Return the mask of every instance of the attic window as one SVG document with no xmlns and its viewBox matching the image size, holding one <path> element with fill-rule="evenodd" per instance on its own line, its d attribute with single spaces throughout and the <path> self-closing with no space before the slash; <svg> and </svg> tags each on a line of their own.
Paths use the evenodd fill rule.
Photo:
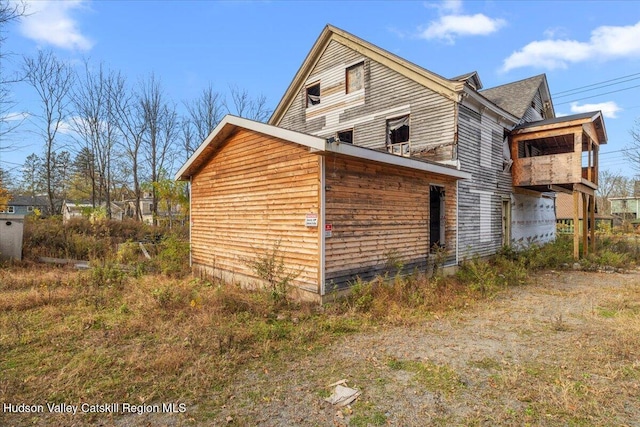
<svg viewBox="0 0 640 427">
<path fill-rule="evenodd" d="M 320 102 L 320 84 L 319 82 L 315 84 L 306 88 L 306 94 L 307 102 L 306 106 L 308 107 L 319 104 Z"/>
<path fill-rule="evenodd" d="M 364 88 L 364 62 L 362 62 L 349 67 L 346 70 L 346 93 L 351 93 L 360 90 Z"/>
<path fill-rule="evenodd" d="M 353 144 L 353 129 L 351 129 L 347 130 L 341 131 L 337 133 L 337 136 L 340 142 L 345 143 Z"/>
</svg>

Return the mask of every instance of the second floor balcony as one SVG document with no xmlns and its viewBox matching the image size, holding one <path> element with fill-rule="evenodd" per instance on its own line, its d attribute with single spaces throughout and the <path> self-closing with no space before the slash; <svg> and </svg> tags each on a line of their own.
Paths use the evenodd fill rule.
<svg viewBox="0 0 640 427">
<path fill-rule="evenodd" d="M 516 127 L 510 134 L 510 149 L 513 162 L 512 169 L 513 185 L 538 191 L 572 191 L 577 184 L 586 189 L 595 190 L 598 184 L 598 155 L 600 145 L 608 142 L 601 113 L 593 112 L 527 123 Z"/>
</svg>

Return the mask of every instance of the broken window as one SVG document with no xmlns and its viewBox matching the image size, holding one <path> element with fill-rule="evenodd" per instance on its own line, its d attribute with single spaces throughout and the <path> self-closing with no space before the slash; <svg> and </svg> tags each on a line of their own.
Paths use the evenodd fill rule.
<svg viewBox="0 0 640 427">
<path fill-rule="evenodd" d="M 409 121 L 409 115 L 401 117 L 387 120 L 386 125 L 386 141 L 387 149 L 390 153 L 403 156 L 410 156 L 409 134 L 410 130 Z"/>
<path fill-rule="evenodd" d="M 364 64 L 362 61 L 361 63 L 351 66 L 346 69 L 346 93 L 354 92 L 360 90 L 364 88 Z"/>
<path fill-rule="evenodd" d="M 319 82 L 311 86 L 307 87 L 306 91 L 307 105 L 305 106 L 309 107 L 320 103 L 320 84 Z"/>
<path fill-rule="evenodd" d="M 337 137 L 340 142 L 346 143 L 353 144 L 353 129 L 351 129 L 347 130 L 341 131 L 337 133 Z"/>
</svg>

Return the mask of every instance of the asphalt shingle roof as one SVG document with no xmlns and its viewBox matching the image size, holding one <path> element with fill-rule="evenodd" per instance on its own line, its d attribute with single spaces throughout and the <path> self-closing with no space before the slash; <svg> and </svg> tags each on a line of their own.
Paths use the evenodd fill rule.
<svg viewBox="0 0 640 427">
<path fill-rule="evenodd" d="M 531 104 L 536 92 L 546 77 L 542 74 L 525 79 L 480 91 L 481 95 L 508 112 L 519 118 L 522 118 Z"/>
</svg>

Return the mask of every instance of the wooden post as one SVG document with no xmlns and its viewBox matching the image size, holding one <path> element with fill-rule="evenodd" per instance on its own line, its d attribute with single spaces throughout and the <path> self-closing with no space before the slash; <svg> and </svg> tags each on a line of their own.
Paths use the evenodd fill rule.
<svg viewBox="0 0 640 427">
<path fill-rule="evenodd" d="M 574 234 L 573 238 L 574 252 L 573 250 L 574 259 L 579 260 L 579 216 L 578 212 L 579 200 L 579 194 L 578 190 L 574 187 L 573 192 L 573 206 L 574 210 L 573 215 Z"/>
<path fill-rule="evenodd" d="M 595 195 L 591 196 L 590 197 L 590 214 L 591 230 L 590 234 L 591 242 L 591 250 L 594 254 L 596 249 L 595 234 L 596 225 L 595 220 Z"/>
<path fill-rule="evenodd" d="M 587 216 L 588 208 L 587 203 L 590 196 L 586 193 L 582 193 L 582 232 L 583 252 L 583 256 L 586 256 L 588 253 L 588 214 Z"/>
<path fill-rule="evenodd" d="M 592 151 L 592 141 L 589 137 L 588 140 L 588 153 L 587 174 L 587 180 L 591 182 L 593 182 L 593 170 L 592 166 L 593 162 Z M 586 220 L 586 215 L 584 210 L 583 215 Z"/>
</svg>

